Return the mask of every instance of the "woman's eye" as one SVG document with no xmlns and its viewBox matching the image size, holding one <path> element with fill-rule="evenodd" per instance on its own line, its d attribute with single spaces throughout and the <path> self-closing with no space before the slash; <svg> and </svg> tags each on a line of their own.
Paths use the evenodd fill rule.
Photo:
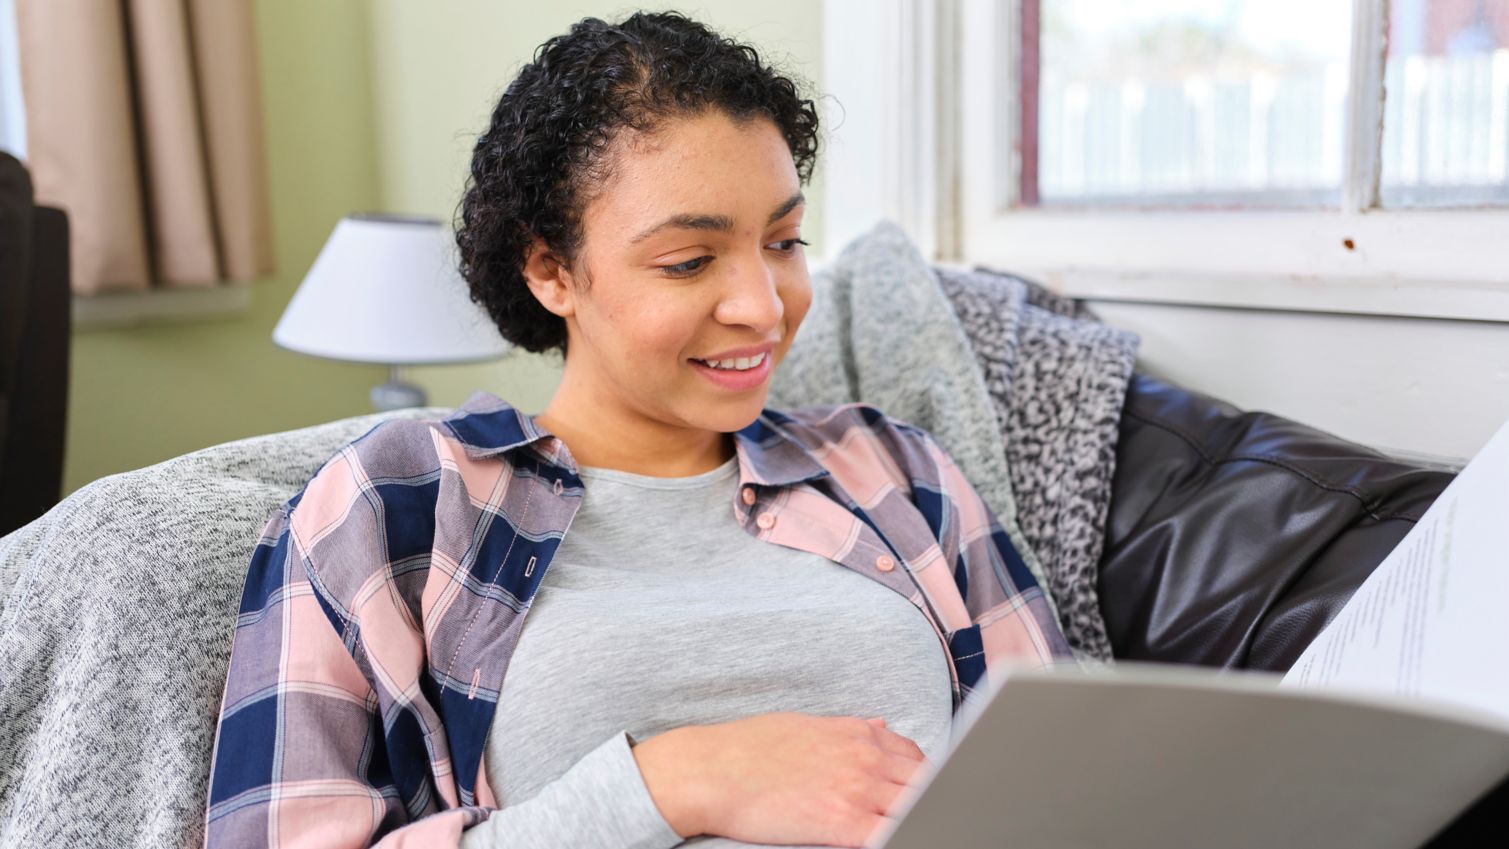
<svg viewBox="0 0 1509 849">
<path fill-rule="evenodd" d="M 703 256 L 685 262 L 667 266 L 661 268 L 670 276 L 690 276 L 700 271 L 711 258 Z"/>
<path fill-rule="evenodd" d="M 674 277 L 689 277 L 700 273 L 713 258 L 710 256 L 702 256 L 681 263 L 660 267 L 667 276 Z M 791 238 L 772 243 L 768 246 L 783 254 L 791 254 L 795 252 L 797 246 L 810 244 L 800 238 Z"/>
</svg>

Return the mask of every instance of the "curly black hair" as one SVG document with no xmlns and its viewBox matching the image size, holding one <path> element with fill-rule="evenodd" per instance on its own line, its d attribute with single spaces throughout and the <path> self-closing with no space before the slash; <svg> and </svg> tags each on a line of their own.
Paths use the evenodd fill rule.
<svg viewBox="0 0 1509 849">
<path fill-rule="evenodd" d="M 717 109 L 737 121 L 764 116 L 778 127 L 790 149 L 801 183 L 808 182 L 817 157 L 819 117 L 812 100 L 802 98 L 795 83 L 762 61 L 755 48 L 723 37 L 705 26 L 676 12 L 637 13 L 614 25 L 589 16 L 541 45 L 500 97 L 487 128 L 477 139 L 456 229 L 461 274 L 468 282 L 472 300 L 485 308 L 505 339 L 531 352 L 567 349 L 565 321 L 544 308 L 529 290 L 522 273 L 531 239 L 537 236 L 570 267 L 582 245 L 582 213 L 593 189 L 607 177 L 607 152 L 621 130 L 650 134 L 666 119 Z"/>
</svg>

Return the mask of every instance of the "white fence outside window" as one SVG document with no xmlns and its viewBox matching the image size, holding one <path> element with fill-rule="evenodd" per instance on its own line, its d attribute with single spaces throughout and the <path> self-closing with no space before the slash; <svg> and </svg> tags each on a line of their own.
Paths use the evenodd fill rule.
<svg viewBox="0 0 1509 849">
<path fill-rule="evenodd" d="M 1342 178 L 1348 67 L 1341 62 L 1285 76 L 1258 72 L 1243 80 L 1193 76 L 1180 80 L 1071 80 L 1045 70 L 1040 91 L 1039 186 L 1043 202 L 1240 203 L 1248 205 L 1337 205 Z M 1387 61 L 1381 188 L 1385 205 L 1502 203 L 1509 199 L 1509 48 L 1488 53 L 1440 56 L 1409 55 Z"/>
</svg>

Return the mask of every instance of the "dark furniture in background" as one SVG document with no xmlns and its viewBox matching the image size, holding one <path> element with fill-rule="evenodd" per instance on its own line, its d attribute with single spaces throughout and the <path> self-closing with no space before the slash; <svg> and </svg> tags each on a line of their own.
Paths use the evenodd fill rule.
<svg viewBox="0 0 1509 849">
<path fill-rule="evenodd" d="M 1452 481 L 1454 473 L 1400 460 L 1272 413 L 1244 411 L 1228 403 L 1140 373 L 1133 376 L 1122 412 L 1104 549 L 1099 569 L 1099 597 L 1117 658 L 1284 672 Z"/>
<path fill-rule="evenodd" d="M 24 166 L 11 155 L 0 153 L 0 537 L 54 507 L 61 497 L 71 332 L 67 218 L 63 210 L 35 205 L 31 180 Z"/>
</svg>

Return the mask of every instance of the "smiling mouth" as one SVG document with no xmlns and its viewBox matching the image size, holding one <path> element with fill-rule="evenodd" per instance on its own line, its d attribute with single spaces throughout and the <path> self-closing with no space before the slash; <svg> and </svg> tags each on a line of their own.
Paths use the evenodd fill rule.
<svg viewBox="0 0 1509 849">
<path fill-rule="evenodd" d="M 692 358 L 693 362 L 715 369 L 733 371 L 748 371 L 759 367 L 769 355 L 761 353 L 751 357 L 745 357 L 712 361 Z"/>
</svg>

